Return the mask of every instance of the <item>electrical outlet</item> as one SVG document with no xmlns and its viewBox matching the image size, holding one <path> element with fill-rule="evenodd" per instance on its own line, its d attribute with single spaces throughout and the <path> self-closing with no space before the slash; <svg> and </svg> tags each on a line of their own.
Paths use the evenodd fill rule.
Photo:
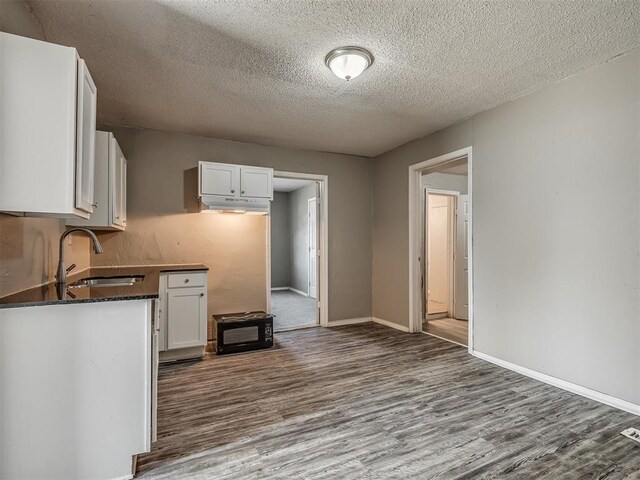
<svg viewBox="0 0 640 480">
<path fill-rule="evenodd" d="M 622 435 L 635 441 L 639 443 L 640 443 L 640 430 L 635 428 L 629 428 L 620 433 L 622 434 Z"/>
</svg>

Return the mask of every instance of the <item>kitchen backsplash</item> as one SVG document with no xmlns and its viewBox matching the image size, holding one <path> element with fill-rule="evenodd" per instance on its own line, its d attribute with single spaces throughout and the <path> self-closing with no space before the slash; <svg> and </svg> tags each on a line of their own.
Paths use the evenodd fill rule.
<svg viewBox="0 0 640 480">
<path fill-rule="evenodd" d="M 0 296 L 4 296 L 15 292 L 54 280 L 58 258 L 59 238 L 66 228 L 63 220 L 43 218 L 23 217 L 12 216 L 0 213 Z M 74 234 L 71 245 L 66 244 L 66 265 L 76 264 L 76 272 L 89 267 L 90 258 L 89 251 L 90 247 L 88 237 Z"/>
</svg>

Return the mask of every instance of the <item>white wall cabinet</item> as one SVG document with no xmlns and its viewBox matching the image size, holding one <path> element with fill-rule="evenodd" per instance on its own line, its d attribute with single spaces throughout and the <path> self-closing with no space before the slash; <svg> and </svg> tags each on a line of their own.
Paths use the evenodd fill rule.
<svg viewBox="0 0 640 480">
<path fill-rule="evenodd" d="M 273 170 L 268 168 L 252 167 L 248 167 L 240 166 L 240 197 L 263 198 L 273 199 Z"/>
<path fill-rule="evenodd" d="M 96 109 L 97 91 L 88 69 L 75 49 L 6 33 L 0 32 L 0 119 L 0 197 L 0 210 L 11 214 L 70 218 L 75 217 L 88 218 L 93 211 Z"/>
<path fill-rule="evenodd" d="M 201 195 L 209 195 L 238 197 L 240 189 L 240 168 L 235 165 L 213 163 L 201 162 L 200 171 L 200 191 Z"/>
<path fill-rule="evenodd" d="M 160 362 L 201 357 L 207 344 L 207 272 L 200 271 L 198 272 L 171 272 L 161 274 L 160 283 L 160 313 L 159 348 Z"/>
<path fill-rule="evenodd" d="M 95 197 L 94 210 L 90 219 L 73 219 L 67 220 L 67 225 L 80 226 L 101 230 L 124 230 L 126 226 L 126 211 L 127 161 L 113 133 L 109 132 L 97 131 L 96 135 L 95 164 Z"/>
<path fill-rule="evenodd" d="M 269 168 L 245 166 L 208 162 L 199 162 L 199 196 L 221 196 L 239 199 L 273 199 L 273 169 Z"/>
</svg>

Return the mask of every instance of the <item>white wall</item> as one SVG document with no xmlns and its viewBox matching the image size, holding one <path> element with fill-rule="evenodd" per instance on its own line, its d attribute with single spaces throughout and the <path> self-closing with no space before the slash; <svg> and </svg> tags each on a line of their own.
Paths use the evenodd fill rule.
<svg viewBox="0 0 640 480">
<path fill-rule="evenodd" d="M 475 348 L 481 353 L 640 405 L 640 55 L 635 51 L 534 93 L 498 107 L 422 139 L 405 145 L 374 159 L 373 316 L 408 326 L 408 166 L 468 146 L 473 145 L 473 221 Z"/>
</svg>

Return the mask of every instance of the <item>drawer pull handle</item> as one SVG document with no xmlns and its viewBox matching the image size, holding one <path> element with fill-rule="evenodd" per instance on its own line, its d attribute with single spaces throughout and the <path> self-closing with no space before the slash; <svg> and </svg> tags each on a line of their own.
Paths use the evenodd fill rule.
<svg viewBox="0 0 640 480">
<path fill-rule="evenodd" d="M 184 281 L 184 283 L 189 283 L 189 279 L 187 277 Z"/>
</svg>

